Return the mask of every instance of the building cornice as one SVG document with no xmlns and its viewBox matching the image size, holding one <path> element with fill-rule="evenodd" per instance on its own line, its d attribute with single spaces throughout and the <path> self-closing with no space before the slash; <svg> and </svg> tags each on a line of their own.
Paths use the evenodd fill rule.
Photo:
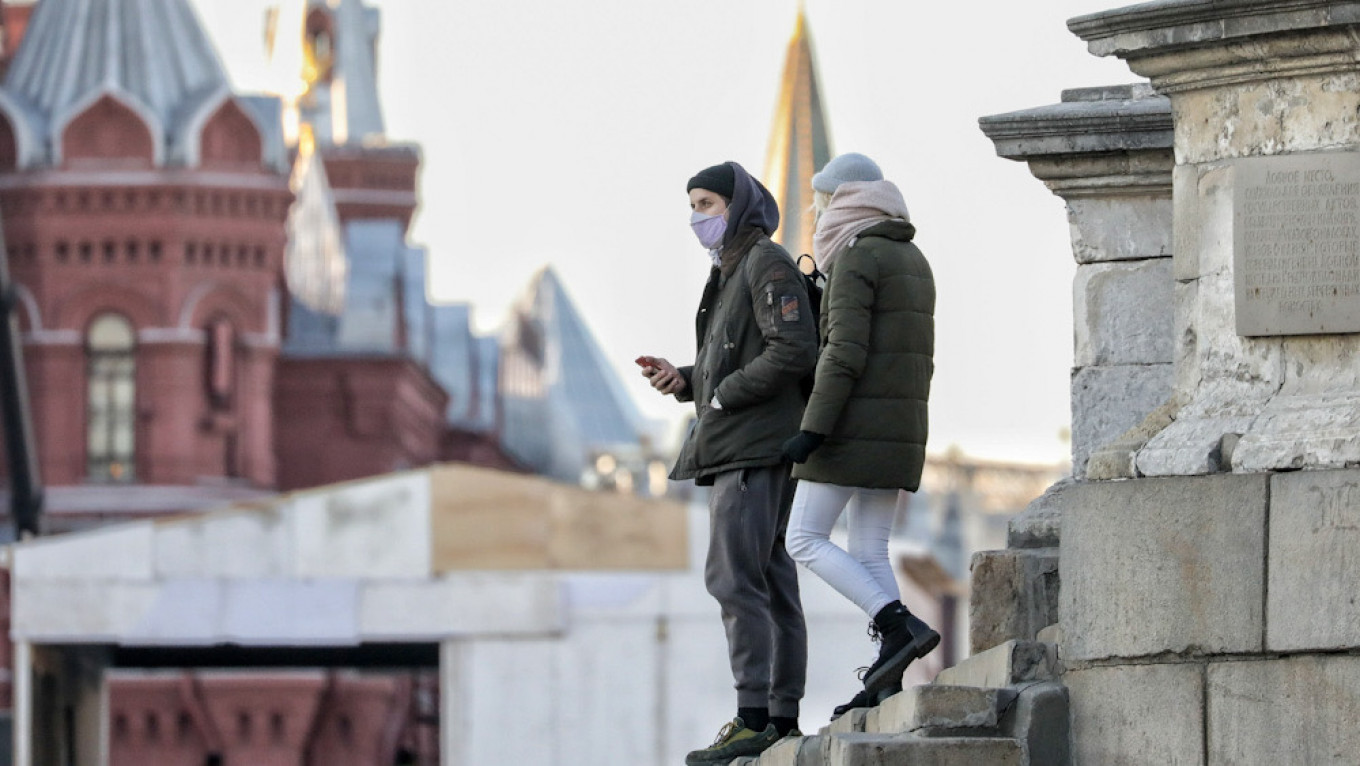
<svg viewBox="0 0 1360 766">
<path fill-rule="evenodd" d="M 1225 0 L 1165 0 L 1070 19 L 1069 30 L 1086 41 L 1091 54 L 1124 58 L 1135 73 L 1149 78 L 1157 91 L 1166 95 L 1251 82 L 1356 71 L 1360 66 L 1360 2 L 1322 2 L 1318 0 Z"/>
<path fill-rule="evenodd" d="M 1091 53 L 1100 56 L 1115 55 L 1123 58 L 1151 53 L 1160 48 L 1181 48 L 1261 35 L 1331 26 L 1360 24 L 1360 2 L 1339 2 L 1320 0 L 1160 0 L 1076 17 L 1066 22 L 1070 31 L 1087 42 Z"/>
<path fill-rule="evenodd" d="M 1154 94 L 1146 83 L 1063 91 L 1062 103 L 979 118 L 979 127 L 993 141 L 998 155 L 1007 159 L 1024 160 L 1034 157 L 1151 149 L 1169 149 L 1174 145 L 1173 124 L 1169 99 Z"/>
<path fill-rule="evenodd" d="M 24 171 L 0 174 L 0 190 L 23 189 L 45 187 L 138 187 L 165 186 L 221 188 L 288 192 L 289 188 L 287 176 L 267 172 L 247 173 L 211 172 L 188 169 L 139 171 L 129 170 L 52 170 Z"/>
</svg>

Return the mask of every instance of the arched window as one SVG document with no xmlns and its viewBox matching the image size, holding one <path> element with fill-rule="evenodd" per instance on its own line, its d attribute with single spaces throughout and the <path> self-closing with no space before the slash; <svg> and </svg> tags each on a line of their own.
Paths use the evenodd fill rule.
<svg viewBox="0 0 1360 766">
<path fill-rule="evenodd" d="M 87 337 L 87 467 L 89 479 L 99 481 L 130 482 L 135 480 L 135 332 L 129 321 L 120 315 L 109 313 L 98 316 L 90 325 Z"/>
<path fill-rule="evenodd" d="M 232 325 L 225 319 L 216 319 L 210 323 L 206 329 L 208 351 L 207 356 L 206 381 L 210 399 L 214 407 L 221 409 L 229 409 L 234 391 L 235 375 L 235 334 Z"/>
</svg>

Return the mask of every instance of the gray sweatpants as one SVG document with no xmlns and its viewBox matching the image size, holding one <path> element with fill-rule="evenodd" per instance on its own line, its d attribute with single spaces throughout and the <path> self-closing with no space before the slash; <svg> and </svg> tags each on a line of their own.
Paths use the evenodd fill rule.
<svg viewBox="0 0 1360 766">
<path fill-rule="evenodd" d="M 807 655 L 806 629 L 800 601 L 795 563 L 785 549 L 785 535 L 795 483 L 790 477 L 787 464 L 726 472 L 716 476 L 710 495 L 710 541 L 705 570 L 706 589 L 720 603 L 739 707 L 768 707 L 772 716 L 797 717 L 805 687 Z"/>
</svg>

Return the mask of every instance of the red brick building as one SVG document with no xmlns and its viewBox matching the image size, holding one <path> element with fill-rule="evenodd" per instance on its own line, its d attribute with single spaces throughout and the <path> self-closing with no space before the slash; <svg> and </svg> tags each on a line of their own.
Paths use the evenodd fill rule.
<svg viewBox="0 0 1360 766">
<path fill-rule="evenodd" d="M 338 343 L 318 348 L 287 338 L 297 293 L 288 282 L 286 260 L 310 255 L 299 243 L 337 239 L 297 211 L 298 194 L 316 194 L 342 237 L 351 224 L 382 232 L 402 247 L 416 206 L 417 148 L 385 146 L 360 130 L 344 141 L 332 122 L 304 149 L 286 140 L 283 117 L 295 104 L 235 93 L 188 1 L 46 0 L 4 10 L 6 80 L 0 91 L 0 209 L 19 313 L 50 533 L 108 521 L 198 509 L 238 499 L 435 462 L 449 443 L 448 395 L 418 354 L 412 334 L 427 330 L 401 302 L 400 285 L 388 285 L 396 312 L 382 344 Z M 422 672 L 244 671 L 236 673 L 165 671 L 112 675 L 108 751 L 112 765 L 435 763 L 438 755 L 429 708 L 437 703 Z M 315 101 L 330 81 L 354 71 L 353 57 L 373 56 L 373 38 L 351 51 L 353 20 L 373 13 L 354 0 L 309 9 L 313 37 L 331 29 L 332 66 L 307 97 Z M 313 151 L 322 163 L 306 179 L 294 171 Z M 344 331 L 345 317 L 319 313 Z M 296 192 L 301 177 L 319 188 Z M 339 256 L 362 259 L 373 254 L 353 250 Z"/>
</svg>

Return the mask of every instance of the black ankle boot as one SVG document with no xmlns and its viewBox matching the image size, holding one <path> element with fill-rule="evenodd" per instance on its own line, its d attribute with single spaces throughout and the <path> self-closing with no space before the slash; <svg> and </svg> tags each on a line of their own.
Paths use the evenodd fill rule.
<svg viewBox="0 0 1360 766">
<path fill-rule="evenodd" d="M 900 683 L 902 674 L 912 661 L 927 654 L 937 646 L 940 639 L 939 634 L 918 618 L 911 614 L 898 600 L 882 608 L 874 617 L 874 624 L 880 634 L 882 642 L 878 659 L 870 668 L 865 677 L 865 688 L 872 696 L 891 684 Z"/>
</svg>

